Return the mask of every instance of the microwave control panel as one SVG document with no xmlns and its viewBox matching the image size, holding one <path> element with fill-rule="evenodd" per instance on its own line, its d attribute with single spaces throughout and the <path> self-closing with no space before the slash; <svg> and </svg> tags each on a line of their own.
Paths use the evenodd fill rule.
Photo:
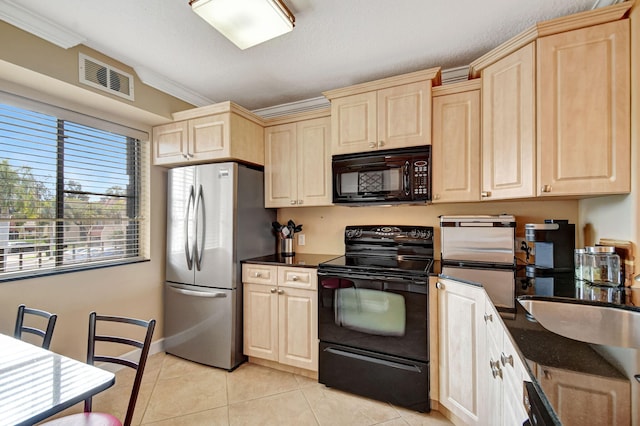
<svg viewBox="0 0 640 426">
<path fill-rule="evenodd" d="M 413 163 L 413 190 L 414 194 L 420 196 L 424 196 L 429 195 L 429 177 L 428 162 L 423 160 L 418 160 Z"/>
</svg>

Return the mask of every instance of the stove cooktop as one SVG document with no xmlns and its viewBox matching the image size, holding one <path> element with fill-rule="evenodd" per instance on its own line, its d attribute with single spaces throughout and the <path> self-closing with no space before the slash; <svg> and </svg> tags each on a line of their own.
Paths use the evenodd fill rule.
<svg viewBox="0 0 640 426">
<path fill-rule="evenodd" d="M 432 271 L 434 260 L 431 258 L 407 256 L 395 256 L 357 255 L 345 255 L 319 265 L 320 270 L 348 271 L 374 273 L 393 273 L 407 275 L 427 275 Z"/>
</svg>

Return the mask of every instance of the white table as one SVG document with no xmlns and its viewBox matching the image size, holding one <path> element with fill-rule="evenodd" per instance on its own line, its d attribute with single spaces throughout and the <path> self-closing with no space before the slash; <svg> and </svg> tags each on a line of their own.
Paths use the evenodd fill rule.
<svg viewBox="0 0 640 426">
<path fill-rule="evenodd" d="M 115 382 L 115 374 L 76 360 L 49 351 L 6 335 L 0 334 L 0 425 L 32 425 L 44 419 L 112 386 Z"/>
</svg>

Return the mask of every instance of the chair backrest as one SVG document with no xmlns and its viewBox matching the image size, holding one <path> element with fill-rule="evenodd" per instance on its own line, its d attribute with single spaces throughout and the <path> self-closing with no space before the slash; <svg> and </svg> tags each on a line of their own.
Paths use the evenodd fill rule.
<svg viewBox="0 0 640 426">
<path fill-rule="evenodd" d="M 14 332 L 14 338 L 22 339 L 23 333 L 28 333 L 39 336 L 42 340 L 42 348 L 49 349 L 53 333 L 57 318 L 57 315 L 38 309 L 28 308 L 23 304 L 18 307 L 17 317 Z M 32 326 L 25 325 L 25 315 L 32 315 L 44 318 L 47 322 L 46 328 L 42 329 Z"/>
<path fill-rule="evenodd" d="M 135 377 L 127 410 L 125 420 L 122 425 L 127 426 L 131 424 L 136 403 L 151 343 L 156 321 L 155 318 L 147 321 L 132 318 L 113 316 L 99 315 L 94 312 L 90 313 L 89 327 L 88 346 L 87 363 L 93 365 L 96 363 L 112 363 L 121 365 L 132 368 L 137 371 Z M 141 327 L 145 329 L 143 340 L 138 340 L 131 338 L 115 336 L 97 333 L 97 325 L 102 322 L 121 323 Z M 112 343 L 120 345 L 129 345 L 141 350 L 140 356 L 137 362 L 119 357 L 96 354 L 96 342 L 101 342 Z M 89 397 L 85 402 L 84 412 L 91 412 L 92 401 Z M 103 344 L 98 347 L 102 350 Z"/>
</svg>

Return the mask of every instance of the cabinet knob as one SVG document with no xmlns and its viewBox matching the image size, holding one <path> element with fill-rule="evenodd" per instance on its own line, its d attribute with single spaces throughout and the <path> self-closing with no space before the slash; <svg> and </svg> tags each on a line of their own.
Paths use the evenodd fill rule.
<svg viewBox="0 0 640 426">
<path fill-rule="evenodd" d="M 486 313 L 485 312 L 484 317 L 485 322 L 493 322 L 493 315 L 491 314 Z"/>
<path fill-rule="evenodd" d="M 182 158 L 184 159 L 188 159 L 189 158 L 187 154 L 182 154 Z"/>
<path fill-rule="evenodd" d="M 377 146 L 376 143 L 377 142 L 373 142 L 373 141 L 369 143 L 369 147 L 371 148 L 375 148 Z"/>
<path fill-rule="evenodd" d="M 298 205 L 301 205 L 305 202 L 303 200 L 298 200 Z"/>
<path fill-rule="evenodd" d="M 507 356 L 504 352 L 502 353 L 501 354 L 501 362 L 503 366 L 506 366 L 506 364 L 510 364 L 513 368 L 514 364 L 513 355 L 509 355 Z"/>
<path fill-rule="evenodd" d="M 296 200 L 290 200 L 290 204 L 292 205 L 296 205 L 298 201 Z"/>
<path fill-rule="evenodd" d="M 277 289 L 275 288 L 271 288 L 270 290 L 270 294 L 271 292 L 272 294 L 277 292 Z"/>
<path fill-rule="evenodd" d="M 489 191 L 482 191 L 481 193 L 481 197 L 484 198 L 486 198 L 491 197 L 492 193 Z"/>
<path fill-rule="evenodd" d="M 552 375 L 551 374 L 548 370 L 543 370 L 543 374 L 545 379 L 547 380 L 551 380 L 552 379 Z"/>
<path fill-rule="evenodd" d="M 544 185 L 542 188 L 542 192 L 544 193 L 548 193 L 552 192 L 552 186 L 550 185 Z"/>
<path fill-rule="evenodd" d="M 262 277 L 262 273 L 260 272 L 255 272 L 254 276 L 258 278 L 261 277 Z"/>
<path fill-rule="evenodd" d="M 291 280 L 295 282 L 296 280 L 297 282 L 299 278 L 295 275 L 294 274 L 291 278 Z"/>
<path fill-rule="evenodd" d="M 385 144 L 383 140 L 382 140 L 380 141 L 379 141 L 378 145 L 379 147 L 383 147 Z"/>
<path fill-rule="evenodd" d="M 284 294 L 284 290 L 280 289 L 276 292 L 281 295 Z"/>
<path fill-rule="evenodd" d="M 436 286 L 436 288 L 440 290 L 444 290 L 444 284 L 440 283 L 442 282 L 437 282 L 435 286 Z"/>
<path fill-rule="evenodd" d="M 435 200 L 439 200 L 440 198 L 440 194 L 434 194 L 434 195 L 433 199 Z"/>
<path fill-rule="evenodd" d="M 494 378 L 500 377 L 501 379 L 503 376 L 502 371 L 500 367 L 500 363 L 501 362 L 497 361 L 490 360 L 490 367 Z"/>
</svg>

